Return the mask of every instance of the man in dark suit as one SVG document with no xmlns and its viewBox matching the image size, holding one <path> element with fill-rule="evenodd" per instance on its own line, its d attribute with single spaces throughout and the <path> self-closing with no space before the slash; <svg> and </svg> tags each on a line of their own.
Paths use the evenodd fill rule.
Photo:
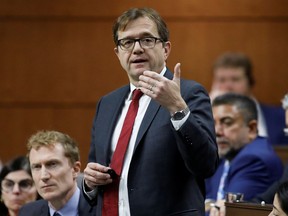
<svg viewBox="0 0 288 216">
<path fill-rule="evenodd" d="M 28 144 L 28 153 L 33 179 L 38 192 L 43 199 L 25 205 L 20 209 L 19 216 L 55 216 L 96 216 L 96 210 L 92 204 L 88 203 L 84 196 L 82 191 L 77 186 L 77 177 L 80 171 L 80 159 L 78 146 L 72 138 L 65 134 L 55 131 L 40 131 L 30 137 Z"/>
<path fill-rule="evenodd" d="M 211 90 L 210 95 L 211 101 L 217 96 L 228 92 L 232 92 L 248 96 L 252 98 L 255 102 L 257 106 L 258 114 L 258 134 L 263 137 L 267 137 L 270 144 L 277 145 L 283 145 L 288 144 L 288 136 L 285 136 L 284 129 L 286 127 L 285 122 L 285 113 L 284 109 L 280 106 L 274 106 L 268 105 L 258 102 L 256 98 L 252 94 L 252 89 L 254 86 L 255 82 L 253 74 L 253 68 L 252 63 L 249 58 L 245 55 L 241 53 L 228 52 L 218 57 L 213 66 L 213 78 Z"/>
<path fill-rule="evenodd" d="M 204 215 L 204 202 L 205 190 L 204 179 L 212 175 L 216 169 L 218 162 L 218 156 L 210 100 L 204 88 L 199 83 L 180 79 L 180 64 L 176 64 L 173 75 L 166 67 L 165 62 L 169 55 L 171 48 L 168 31 L 165 23 L 155 10 L 147 8 L 135 8 L 127 11 L 118 18 L 113 28 L 115 46 L 115 52 L 123 68 L 127 72 L 130 84 L 116 90 L 105 96 L 99 101 L 93 124 L 91 147 L 89 155 L 89 162 L 84 171 L 85 192 L 92 200 L 96 195 L 97 207 L 97 215 L 101 215 L 103 210 L 103 200 L 108 195 L 107 188 L 120 177 L 119 188 L 116 195 L 119 199 L 118 212 L 114 215 L 135 215 L 139 216 L 166 215 Z M 112 156 L 117 146 L 119 136 L 128 107 L 131 102 L 131 96 L 134 89 L 139 89 L 144 94 L 139 101 L 139 107 L 129 144 L 125 156 L 122 171 L 111 177 L 107 172 L 111 167 Z"/>
<path fill-rule="evenodd" d="M 282 162 L 266 139 L 257 135 L 257 111 L 256 106 L 253 100 L 246 96 L 231 93 L 227 93 L 217 97 L 213 100 L 212 107 L 215 124 L 216 134 L 216 138 L 221 162 L 215 174 L 210 178 L 206 180 L 206 201 L 212 200 L 222 207 L 225 199 L 225 194 L 230 193 L 242 193 L 246 201 L 250 200 L 257 194 L 265 191 L 270 185 L 281 177 L 283 168 Z M 211 212 L 211 215 L 218 215 L 214 207 Z M 224 211 L 223 208 L 219 210 Z"/>
</svg>

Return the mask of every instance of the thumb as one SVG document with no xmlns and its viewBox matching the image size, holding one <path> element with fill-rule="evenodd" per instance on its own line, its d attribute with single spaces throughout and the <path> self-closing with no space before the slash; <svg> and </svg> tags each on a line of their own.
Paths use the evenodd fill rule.
<svg viewBox="0 0 288 216">
<path fill-rule="evenodd" d="M 174 72 L 173 81 L 174 81 L 179 85 L 180 84 L 180 80 L 181 70 L 180 68 L 181 64 L 179 63 L 177 63 L 174 68 Z"/>
</svg>

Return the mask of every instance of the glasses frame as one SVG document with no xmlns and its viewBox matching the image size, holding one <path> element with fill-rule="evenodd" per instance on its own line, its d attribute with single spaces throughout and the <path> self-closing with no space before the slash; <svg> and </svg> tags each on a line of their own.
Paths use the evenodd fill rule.
<svg viewBox="0 0 288 216">
<path fill-rule="evenodd" d="M 163 44 L 164 42 L 161 38 L 150 36 L 141 38 L 136 39 L 130 38 L 119 39 L 117 42 L 117 46 L 118 46 L 124 51 L 129 51 L 133 50 L 133 49 L 135 46 L 136 42 L 138 42 L 141 48 L 144 49 L 151 49 L 155 47 L 158 40 L 162 42 Z M 145 39 L 153 39 L 154 41 L 154 42 L 153 46 L 148 46 L 150 47 L 144 46 L 143 48 L 143 44 Z M 133 41 L 133 45 L 132 43 L 131 47 L 127 48 L 124 47 L 123 44 L 121 44 L 122 41 L 126 41 L 124 40 L 129 40 Z"/>
<path fill-rule="evenodd" d="M 3 181 L 1 183 L 1 190 L 7 193 L 9 192 L 10 193 L 12 192 L 15 186 L 15 184 L 18 184 L 19 190 L 22 192 L 27 192 L 33 187 L 34 183 L 32 179 L 25 179 L 21 180 L 18 182 L 12 181 L 14 180 L 7 179 L 3 179 Z M 9 182 L 11 185 L 9 186 L 5 185 L 5 182 Z M 26 183 L 26 187 L 25 185 Z"/>
</svg>

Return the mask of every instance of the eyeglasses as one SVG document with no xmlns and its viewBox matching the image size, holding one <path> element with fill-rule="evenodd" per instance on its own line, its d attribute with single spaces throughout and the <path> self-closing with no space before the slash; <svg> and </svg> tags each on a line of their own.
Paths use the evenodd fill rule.
<svg viewBox="0 0 288 216">
<path fill-rule="evenodd" d="M 16 184 L 18 184 L 19 187 L 22 192 L 28 192 L 31 188 L 33 185 L 34 184 L 32 180 L 28 179 L 22 180 L 18 182 L 14 182 L 14 181 L 8 179 L 4 179 L 2 182 L 1 187 L 3 191 L 8 192 L 12 192 L 15 185 Z"/>
<path fill-rule="evenodd" d="M 128 38 L 126 39 L 122 39 L 118 40 L 117 45 L 120 46 L 121 49 L 125 51 L 131 51 L 133 49 L 136 42 L 139 42 L 140 46 L 144 49 L 146 48 L 150 49 L 155 47 L 156 43 L 158 40 L 162 42 L 163 42 L 163 40 L 159 38 L 153 37 L 143 37 L 145 38 L 135 39 Z"/>
</svg>

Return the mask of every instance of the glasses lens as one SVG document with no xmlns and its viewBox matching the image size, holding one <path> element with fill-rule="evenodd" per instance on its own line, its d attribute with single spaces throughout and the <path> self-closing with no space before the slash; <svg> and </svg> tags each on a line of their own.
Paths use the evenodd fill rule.
<svg viewBox="0 0 288 216">
<path fill-rule="evenodd" d="M 33 185 L 33 181 L 28 179 L 24 180 L 23 180 L 19 182 L 19 187 L 22 189 L 20 190 L 26 191 L 24 190 L 29 190 L 32 186 Z"/>
<path fill-rule="evenodd" d="M 123 39 L 119 41 L 119 44 L 121 48 L 125 50 L 129 49 L 133 47 L 135 41 L 132 39 Z"/>
<path fill-rule="evenodd" d="M 2 189 L 6 191 L 11 191 L 13 188 L 15 183 L 13 181 L 9 180 L 3 180 L 2 183 Z"/>
<path fill-rule="evenodd" d="M 140 40 L 141 46 L 145 48 L 153 48 L 155 45 L 156 39 L 154 38 L 146 37 L 148 38 L 144 38 Z"/>
</svg>

